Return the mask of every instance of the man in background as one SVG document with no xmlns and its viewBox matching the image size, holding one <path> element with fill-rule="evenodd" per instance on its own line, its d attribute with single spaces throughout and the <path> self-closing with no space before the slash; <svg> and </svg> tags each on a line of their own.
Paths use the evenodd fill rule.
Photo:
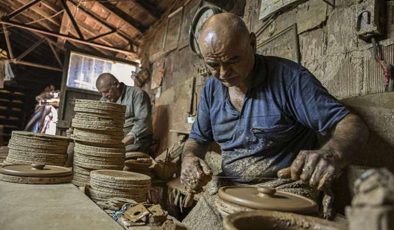
<svg viewBox="0 0 394 230">
<path fill-rule="evenodd" d="M 151 106 L 149 96 L 140 88 L 126 85 L 123 83 L 118 81 L 116 77 L 110 73 L 101 73 L 96 81 L 96 86 L 98 90 L 102 95 L 101 101 L 111 102 L 124 105 L 126 106 L 124 130 L 125 136 L 122 141 L 125 145 L 127 152 L 139 151 L 149 153 L 149 148 L 151 144 L 152 138 Z"/>
</svg>

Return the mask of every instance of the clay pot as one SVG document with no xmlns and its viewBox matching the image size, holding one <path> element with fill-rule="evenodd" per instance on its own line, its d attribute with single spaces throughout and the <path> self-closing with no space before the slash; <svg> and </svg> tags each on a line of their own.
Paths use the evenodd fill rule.
<svg viewBox="0 0 394 230">
<path fill-rule="evenodd" d="M 331 230 L 342 230 L 346 229 L 346 224 L 341 224 L 314 217 L 300 215 L 291 213 L 272 211 L 267 211 L 259 210 L 257 211 L 252 211 L 235 213 L 227 216 L 224 219 L 223 226 L 225 230 L 304 230 L 308 229 Z"/>
</svg>

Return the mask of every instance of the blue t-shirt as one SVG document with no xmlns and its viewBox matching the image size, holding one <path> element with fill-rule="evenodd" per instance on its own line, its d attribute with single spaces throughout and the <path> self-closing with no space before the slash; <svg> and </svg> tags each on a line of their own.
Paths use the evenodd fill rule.
<svg viewBox="0 0 394 230">
<path fill-rule="evenodd" d="M 240 182 L 251 182 L 260 181 L 267 177 L 274 177 L 277 171 L 290 165 L 300 150 L 317 149 L 317 133 L 324 134 L 350 112 L 332 96 L 327 91 L 321 84 L 308 70 L 294 62 L 282 58 L 256 55 L 255 64 L 252 74 L 251 84 L 245 98 L 242 111 L 238 112 L 230 102 L 228 90 L 220 81 L 213 77 L 208 78 L 201 93 L 197 114 L 197 118 L 194 123 L 189 137 L 204 145 L 214 141 L 220 145 L 222 152 L 222 169 L 224 175 L 234 177 Z"/>
</svg>

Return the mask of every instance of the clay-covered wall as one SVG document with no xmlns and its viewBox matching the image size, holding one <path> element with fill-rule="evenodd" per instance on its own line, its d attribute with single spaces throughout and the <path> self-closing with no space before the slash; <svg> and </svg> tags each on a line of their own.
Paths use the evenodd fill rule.
<svg viewBox="0 0 394 230">
<path fill-rule="evenodd" d="M 373 135 L 380 141 L 366 144 L 371 149 L 367 150 L 368 157 L 358 163 L 367 163 L 379 157 L 380 161 L 394 167 L 394 140 L 393 136 L 394 120 L 393 100 L 377 100 L 377 98 L 392 98 L 394 94 L 384 93 L 383 72 L 374 59 L 372 53 L 372 45 L 358 38 L 356 29 L 357 17 L 360 2 L 375 2 L 370 0 L 339 0 L 326 2 L 335 2 L 335 8 L 321 0 L 308 0 L 287 9 L 268 23 L 259 19 L 259 15 L 261 0 L 247 0 L 244 12 L 244 20 L 252 32 L 257 33 L 257 45 L 259 53 L 280 54 L 299 62 L 311 71 L 333 95 L 344 101 L 365 116 Z M 173 14 L 164 19 L 146 34 L 142 64 L 156 74 L 159 72 L 164 73 L 161 86 L 151 91 L 152 95 L 155 99 L 154 122 L 155 136 L 160 139 L 160 151 L 168 147 L 177 140 L 177 133 L 173 130 L 184 131 L 190 129 L 190 124 L 186 123 L 191 101 L 193 76 L 197 79 L 197 93 L 199 92 L 205 79 L 198 74 L 197 69 L 202 66 L 202 61 L 191 52 L 183 37 L 185 28 L 182 24 L 189 22 L 188 15 L 192 14 L 186 5 L 195 2 L 194 0 L 183 6 L 179 29 L 173 24 L 176 19 Z M 388 16 L 386 16 L 387 37 L 380 42 L 385 60 L 389 63 L 394 63 L 394 31 L 391 27 L 393 5 L 388 1 L 379 1 L 386 5 Z M 169 44 L 163 35 L 167 29 L 168 36 L 178 39 L 178 45 Z M 173 12 L 185 3 L 182 0 L 178 7 L 174 7 Z M 376 155 L 376 145 L 381 152 Z M 147 85 L 148 89 L 154 79 Z M 375 94 L 375 98 L 370 96 Z"/>
</svg>

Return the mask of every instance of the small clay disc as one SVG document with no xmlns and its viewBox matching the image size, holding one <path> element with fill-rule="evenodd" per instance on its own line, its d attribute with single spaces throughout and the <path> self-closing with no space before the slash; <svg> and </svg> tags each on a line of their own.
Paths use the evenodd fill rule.
<svg viewBox="0 0 394 230">
<path fill-rule="evenodd" d="M 140 185 L 133 185 L 114 183 L 110 183 L 99 181 L 93 180 L 95 179 L 90 178 L 90 184 L 95 187 L 100 187 L 110 189 L 115 188 L 119 190 L 148 190 L 150 186 L 150 184 Z"/>
<path fill-rule="evenodd" d="M 113 132 L 124 129 L 123 128 L 123 124 L 119 122 L 109 121 L 101 121 L 89 120 L 85 120 L 75 119 L 75 117 L 72 121 L 72 127 L 77 128 L 90 130 L 94 130 L 107 131 Z"/>
<path fill-rule="evenodd" d="M 151 178 L 148 176 L 142 174 L 130 172 L 121 171 L 117 170 L 97 170 L 91 172 L 91 178 L 101 181 L 117 182 L 129 184 L 143 184 L 150 183 Z"/>
<path fill-rule="evenodd" d="M 141 202 L 146 201 L 146 194 L 136 195 L 124 195 L 120 194 L 104 193 L 96 190 L 90 187 L 89 188 L 89 193 L 92 198 L 99 199 L 108 199 L 116 197 L 131 199 L 136 200 L 134 201 Z"/>
<path fill-rule="evenodd" d="M 123 168 L 123 165 L 119 165 L 99 164 L 91 164 L 83 162 L 75 161 L 75 158 L 74 160 L 74 164 L 80 167 L 92 170 L 109 169 L 118 170 Z"/>
<path fill-rule="evenodd" d="M 75 102 L 75 108 L 86 108 L 91 109 L 106 110 L 114 112 L 122 112 L 124 113 L 126 109 L 126 106 L 110 102 L 106 102 L 94 100 L 76 99 Z"/>
<path fill-rule="evenodd" d="M 12 134 L 13 135 L 29 137 L 32 137 L 38 139 L 42 139 L 57 140 L 69 142 L 71 140 L 68 138 L 63 136 L 53 135 L 43 134 L 39 133 L 35 133 L 24 131 L 13 131 Z"/>
<path fill-rule="evenodd" d="M 111 113 L 103 114 L 94 113 L 76 112 L 74 119 L 76 119 L 82 121 L 86 120 L 87 121 L 109 121 L 121 124 L 122 127 L 124 123 L 124 114 L 115 114 L 115 115 Z"/>
<path fill-rule="evenodd" d="M 64 167 L 50 165 L 46 165 L 41 169 L 42 165 L 40 168 L 34 168 L 34 166 L 30 165 L 7 165 L 9 166 L 4 166 L 0 169 L 0 173 L 7 175 L 15 176 L 28 177 L 58 177 L 69 176 L 72 174 L 71 169 Z"/>
<path fill-rule="evenodd" d="M 114 165 L 123 165 L 124 160 L 125 159 L 120 156 L 114 157 L 97 157 L 86 155 L 78 154 L 74 154 L 74 160 L 78 162 L 81 162 L 91 164 L 95 164 Z"/>
<path fill-rule="evenodd" d="M 66 154 L 67 148 L 48 149 L 40 148 L 32 148 L 32 146 L 29 147 L 20 145 L 16 146 L 12 144 L 9 143 L 8 145 L 10 150 L 21 151 L 34 153 L 41 154 L 50 154 L 57 155 Z"/>
<path fill-rule="evenodd" d="M 90 185 L 92 189 L 98 192 L 105 194 L 111 195 L 111 194 L 118 197 L 135 196 L 137 196 L 146 195 L 148 191 L 147 189 L 143 190 L 129 190 L 131 191 L 125 190 L 110 189 L 103 187 L 97 187 Z"/>
<path fill-rule="evenodd" d="M 49 165 L 60 166 L 64 166 L 65 162 L 66 161 L 53 161 L 41 159 L 29 160 L 25 159 L 25 160 L 18 159 L 14 159 L 13 156 L 8 155 L 6 159 L 6 162 L 11 165 L 20 164 L 30 165 L 33 164 L 40 164 Z"/>
<path fill-rule="evenodd" d="M 124 153 L 125 152 L 125 148 L 123 144 L 113 147 L 107 147 L 97 146 L 87 145 L 79 143 L 75 143 L 75 149 L 81 151 L 98 152 L 120 153 Z"/>
<path fill-rule="evenodd" d="M 51 184 L 68 183 L 72 180 L 72 176 L 52 177 L 28 177 L 16 176 L 0 174 L 0 180 L 13 183 L 30 184 Z"/>
</svg>

